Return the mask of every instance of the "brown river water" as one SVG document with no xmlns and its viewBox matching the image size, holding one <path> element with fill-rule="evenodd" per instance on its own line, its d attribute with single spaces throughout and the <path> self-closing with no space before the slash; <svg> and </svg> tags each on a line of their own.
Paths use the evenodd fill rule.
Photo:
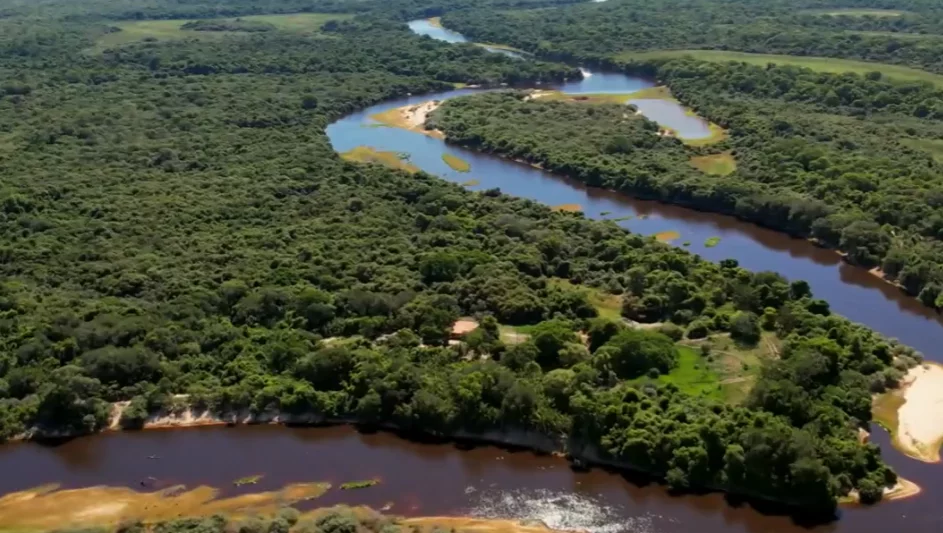
<svg viewBox="0 0 943 533">
<path fill-rule="evenodd" d="M 446 443 L 417 443 L 386 433 L 361 434 L 349 427 L 299 428 L 266 425 L 106 433 L 55 444 L 19 443 L 0 447 L 0 494 L 56 482 L 64 488 L 110 485 L 152 490 L 183 484 L 191 487 L 203 484 L 221 488 L 223 496 L 277 489 L 289 483 L 327 481 L 337 486 L 346 481 L 380 478 L 382 483 L 366 489 L 351 491 L 334 490 L 304 505 L 312 507 L 341 503 L 369 505 L 378 509 L 390 504 L 389 513 L 412 516 L 467 515 L 494 518 L 539 519 L 556 528 L 581 529 L 594 533 L 654 533 L 885 532 L 901 526 L 911 533 L 943 532 L 943 508 L 935 504 L 943 493 L 943 468 L 906 459 L 890 449 L 882 432 L 874 435 L 899 473 L 923 486 L 924 492 L 910 499 L 884 503 L 870 508 L 844 507 L 837 522 L 813 526 L 800 525 L 787 516 L 765 513 L 745 504 L 729 503 L 721 493 L 672 496 L 660 485 L 598 469 L 576 473 L 563 458 L 486 446 L 472 447 Z M 257 485 L 234 487 L 233 480 L 252 475 L 264 475 Z"/>
</svg>

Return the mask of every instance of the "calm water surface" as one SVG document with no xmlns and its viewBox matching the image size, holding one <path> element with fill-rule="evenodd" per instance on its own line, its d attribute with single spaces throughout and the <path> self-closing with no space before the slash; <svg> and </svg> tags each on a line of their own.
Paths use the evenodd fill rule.
<svg viewBox="0 0 943 533">
<path fill-rule="evenodd" d="M 643 115 L 657 122 L 661 125 L 674 130 L 677 136 L 683 139 L 703 139 L 711 136 L 711 132 L 707 121 L 697 116 L 688 114 L 686 109 L 674 102 L 658 99 L 632 99 L 627 102 L 636 106 Z"/>
<path fill-rule="evenodd" d="M 361 491 L 334 491 L 306 505 L 313 507 L 339 503 L 364 504 L 379 508 L 392 502 L 390 512 L 407 515 L 469 514 L 479 516 L 545 520 L 551 527 L 589 530 L 593 533 L 791 533 L 809 530 L 786 517 L 762 514 L 748 505 L 731 506 L 720 494 L 672 496 L 660 485 L 639 482 L 601 470 L 574 473 L 563 459 L 523 452 L 512 452 L 492 447 L 462 449 L 450 444 L 418 444 L 384 433 L 362 435 L 350 428 L 290 428 L 274 426 L 229 427 L 111 433 L 73 440 L 61 445 L 17 444 L 0 447 L 0 494 L 56 481 L 67 488 L 105 484 L 140 488 L 141 479 L 156 477 L 155 489 L 181 484 L 219 486 L 225 495 L 272 490 L 292 482 L 331 481 L 335 486 L 346 481 L 380 477 L 381 484 Z M 847 508 L 837 522 L 812 528 L 813 532 L 860 533 L 904 530 L 910 533 L 937 533 L 943 530 L 943 510 L 935 503 L 943 492 L 943 478 L 940 466 L 919 464 L 890 452 L 888 459 L 900 472 L 921 484 L 926 492 L 912 499 L 865 508 Z M 231 483 L 242 476 L 264 474 L 259 484 L 237 488 Z"/>
</svg>

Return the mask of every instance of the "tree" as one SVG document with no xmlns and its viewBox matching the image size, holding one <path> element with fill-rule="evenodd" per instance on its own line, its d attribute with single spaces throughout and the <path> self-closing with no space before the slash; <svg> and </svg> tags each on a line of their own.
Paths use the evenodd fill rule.
<svg viewBox="0 0 943 533">
<path fill-rule="evenodd" d="M 656 369 L 660 372 L 667 373 L 677 364 L 678 354 L 677 349 L 671 339 L 662 334 L 645 330 L 628 329 L 618 334 L 596 352 L 595 357 L 597 367 L 609 368 L 622 378 L 629 379 L 640 376 L 650 369 Z"/>
<path fill-rule="evenodd" d="M 761 335 L 761 331 L 757 315 L 751 312 L 739 312 L 733 318 L 730 325 L 731 336 L 734 340 L 749 345 L 754 345 L 759 342 Z"/>
<path fill-rule="evenodd" d="M 531 332 L 531 338 L 538 351 L 536 362 L 545 370 L 556 368 L 560 366 L 560 353 L 569 343 L 576 343 L 580 340 L 569 323 L 558 320 L 549 320 L 536 325 Z"/>
</svg>

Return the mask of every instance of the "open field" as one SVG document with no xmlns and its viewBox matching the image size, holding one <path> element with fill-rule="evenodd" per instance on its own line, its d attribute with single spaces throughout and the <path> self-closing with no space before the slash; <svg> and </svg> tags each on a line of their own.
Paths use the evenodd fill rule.
<svg viewBox="0 0 943 533">
<path fill-rule="evenodd" d="M 339 155 L 344 159 L 351 162 L 381 164 L 385 166 L 402 170 L 412 173 L 418 172 L 419 168 L 407 162 L 395 152 L 385 151 L 379 151 L 367 146 L 360 146 Z"/>
<path fill-rule="evenodd" d="M 943 140 L 939 139 L 923 139 L 910 138 L 906 139 L 901 139 L 901 143 L 908 147 L 929 153 L 938 162 L 943 163 Z"/>
<path fill-rule="evenodd" d="M 897 10 L 877 9 L 836 8 L 830 9 L 814 9 L 804 10 L 800 13 L 806 14 L 830 16 L 839 16 L 862 17 L 868 16 L 885 18 L 890 17 L 899 17 L 907 13 L 906 11 Z"/>
<path fill-rule="evenodd" d="M 245 32 L 205 31 L 184 30 L 180 27 L 194 19 L 123 21 L 112 25 L 121 30 L 103 35 L 97 41 L 93 51 L 99 51 L 126 44 L 148 40 L 164 41 L 186 39 L 215 39 L 235 35 L 249 35 Z M 289 31 L 317 31 L 327 20 L 344 20 L 352 15 L 340 14 L 301 13 L 297 14 L 271 15 L 257 15 L 241 17 L 241 20 L 268 23 L 280 30 Z"/>
<path fill-rule="evenodd" d="M 568 290 L 582 290 L 587 292 L 587 299 L 601 317 L 616 321 L 621 319 L 622 298 L 618 295 L 608 294 L 598 288 L 581 285 L 575 285 L 566 279 L 558 278 L 551 278 L 547 281 L 555 286 Z"/>
<path fill-rule="evenodd" d="M 723 153 L 691 157 L 690 164 L 705 174 L 720 176 L 726 176 L 732 173 L 736 170 L 737 166 L 736 160 L 730 152 L 723 152 Z"/>
<path fill-rule="evenodd" d="M 821 72 L 838 73 L 851 72 L 861 74 L 877 71 L 891 78 L 902 81 L 925 81 L 943 88 L 943 76 L 916 69 L 883 63 L 877 63 L 842 59 L 768 54 L 757 54 L 716 50 L 661 50 L 644 52 L 624 52 L 617 55 L 615 59 L 625 61 L 658 58 L 691 57 L 704 61 L 719 62 L 738 61 L 763 66 L 769 63 L 798 66 Z"/>
<path fill-rule="evenodd" d="M 734 405 L 744 401 L 755 383 L 764 362 L 778 357 L 780 341 L 775 334 L 764 332 L 759 343 L 755 346 L 741 346 L 730 338 L 727 334 L 713 335 L 706 339 L 690 340 L 682 341 L 681 347 L 696 352 L 697 360 L 693 362 L 690 355 L 682 351 L 679 366 L 668 375 L 661 377 L 676 384 L 683 390 L 699 394 L 702 390 L 709 396 L 716 397 Z M 700 346 L 707 343 L 710 348 L 707 358 L 700 354 Z M 704 381 L 710 376 L 715 380 L 711 383 Z M 692 368 L 696 364 L 699 368 Z"/>
<path fill-rule="evenodd" d="M 537 99 L 549 101 L 555 101 L 574 102 L 592 104 L 625 104 L 631 95 L 627 94 L 596 93 L 582 94 L 566 94 L 559 91 L 547 91 L 537 90 L 530 94 L 530 99 Z"/>
</svg>

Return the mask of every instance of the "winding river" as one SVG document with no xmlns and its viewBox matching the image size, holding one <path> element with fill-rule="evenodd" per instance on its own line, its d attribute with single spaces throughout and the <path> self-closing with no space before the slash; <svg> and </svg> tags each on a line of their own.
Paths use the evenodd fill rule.
<svg viewBox="0 0 943 533">
<path fill-rule="evenodd" d="M 593 533 L 790 533 L 811 530 L 791 519 L 726 500 L 722 494 L 672 496 L 661 486 L 603 470 L 575 473 L 563 459 L 484 446 L 469 448 L 451 444 L 410 442 L 386 433 L 361 434 L 350 428 L 297 428 L 275 426 L 213 427 L 174 430 L 108 433 L 59 443 L 18 443 L 0 447 L 0 495 L 52 482 L 68 488 L 105 484 L 141 488 L 141 481 L 152 478 L 148 488 L 204 484 L 223 488 L 223 495 L 271 490 L 292 482 L 319 481 L 341 482 L 380 477 L 380 485 L 359 491 L 335 491 L 304 505 L 365 504 L 406 515 L 466 514 L 543 520 L 552 527 L 587 530 Z M 835 253 L 734 219 L 655 203 L 585 186 L 526 166 L 463 150 L 428 136 L 374 125 L 371 115 L 397 107 L 470 94 L 469 89 L 386 102 L 345 117 L 326 130 L 337 152 L 363 145 L 410 154 L 411 164 L 456 183 L 478 180 L 478 188 L 500 187 L 504 192 L 552 205 L 577 203 L 590 218 L 634 217 L 619 224 L 642 235 L 677 230 L 693 251 L 712 261 L 733 257 L 748 269 L 778 271 L 790 278 L 808 280 L 817 296 L 826 299 L 835 311 L 922 350 L 930 359 L 943 360 L 936 347 L 943 345 L 943 330 L 939 316 L 865 271 L 842 263 Z M 920 463 L 902 456 L 891 447 L 886 433 L 874 427 L 873 436 L 899 474 L 919 484 L 924 492 L 915 497 L 868 508 L 844 507 L 839 521 L 810 528 L 814 532 L 864 533 L 906 529 L 909 533 L 943 532 L 943 508 L 935 504 L 943 492 L 943 466 Z M 585 80 L 556 87 L 568 93 L 632 92 L 652 85 L 649 81 L 616 74 L 592 73 Z M 456 173 L 442 161 L 442 154 L 454 154 L 471 163 L 471 173 Z M 234 487 L 235 478 L 264 473 L 259 485 Z M 708 237 L 721 237 L 717 247 L 704 246 Z"/>
</svg>

